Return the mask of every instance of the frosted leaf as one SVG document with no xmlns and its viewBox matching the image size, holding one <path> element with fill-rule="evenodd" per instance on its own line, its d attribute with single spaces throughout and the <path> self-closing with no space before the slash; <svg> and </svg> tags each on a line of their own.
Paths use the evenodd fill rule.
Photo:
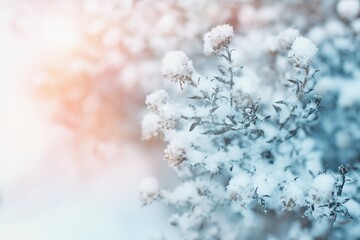
<svg viewBox="0 0 360 240">
<path fill-rule="evenodd" d="M 158 137 L 156 136 L 160 135 L 161 131 L 159 123 L 160 120 L 158 116 L 155 114 L 150 113 L 150 114 L 145 115 L 143 119 L 141 124 L 142 130 L 142 140 L 148 140 L 153 137 Z"/>
<path fill-rule="evenodd" d="M 291 49 L 288 55 L 288 56 L 290 63 L 299 68 L 304 68 L 308 67 L 316 53 L 317 53 L 318 49 L 314 43 L 310 40 L 304 37 L 297 37 L 291 47 Z"/>
<path fill-rule="evenodd" d="M 148 95 L 145 102 L 147 106 L 152 112 L 157 113 L 159 112 L 159 108 L 165 104 L 167 103 L 169 96 L 167 92 L 165 90 L 161 89 L 160 89 Z"/>
<path fill-rule="evenodd" d="M 341 0 L 337 3 L 336 10 L 340 17 L 347 20 L 351 20 L 357 17 L 359 13 L 360 9 L 360 2 L 357 0 Z"/>
<path fill-rule="evenodd" d="M 205 34 L 203 38 L 204 42 L 204 54 L 210 56 L 208 55 L 213 55 L 219 53 L 219 51 L 223 48 L 228 46 L 230 42 L 230 39 L 234 36 L 234 32 L 233 27 L 227 24 L 223 24 L 215 27 Z"/>
<path fill-rule="evenodd" d="M 162 61 L 162 65 L 161 72 L 162 74 L 165 78 L 175 82 L 179 82 L 181 86 L 181 88 L 183 83 L 188 82 L 193 85 L 192 78 L 192 77 L 194 70 L 192 62 L 184 52 L 180 51 L 173 51 L 166 53 L 166 54 Z"/>
<path fill-rule="evenodd" d="M 159 195 L 159 188 L 157 179 L 149 177 L 150 178 L 147 178 L 143 179 L 140 185 L 140 201 L 141 201 L 143 205 L 145 205 L 149 204 L 158 199 Z"/>
<path fill-rule="evenodd" d="M 177 144 L 172 143 L 166 146 L 168 147 L 164 150 L 165 156 L 164 154 L 164 159 L 168 164 L 170 166 L 175 167 L 182 163 L 183 161 L 187 160 L 187 156 L 185 148 Z"/>
<path fill-rule="evenodd" d="M 285 30 L 278 35 L 278 46 L 279 50 L 285 50 L 290 49 L 291 46 L 297 37 L 299 37 L 299 29 L 289 28 Z"/>
</svg>

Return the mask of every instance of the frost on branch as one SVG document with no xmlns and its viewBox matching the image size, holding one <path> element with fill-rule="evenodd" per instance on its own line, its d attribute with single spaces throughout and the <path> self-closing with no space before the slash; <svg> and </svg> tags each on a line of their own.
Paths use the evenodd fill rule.
<svg viewBox="0 0 360 240">
<path fill-rule="evenodd" d="M 233 37 L 233 29 L 228 25 L 219 25 L 204 35 L 204 53 L 217 58 L 217 72 L 212 65 L 203 75 L 199 75 L 196 84 L 187 78 L 175 78 L 181 87 L 186 82 L 193 86 L 186 89 L 185 96 L 170 95 L 161 90 L 149 95 L 146 101 L 149 110 L 158 117 L 158 128 L 167 144 L 164 154 L 164 161 L 177 173 L 180 182 L 173 191 L 163 190 L 159 198 L 164 202 L 174 208 L 176 212 L 169 219 L 170 224 L 180 230 L 181 239 L 210 239 L 221 239 L 223 235 L 230 239 L 246 239 L 252 236 L 253 224 L 269 219 L 279 221 L 299 222 L 303 217 L 308 224 L 304 228 L 310 231 L 315 220 L 327 221 L 326 228 L 331 232 L 337 218 L 347 219 L 351 217 L 345 204 L 350 197 L 343 190 L 346 180 L 344 168 L 338 173 L 331 172 L 322 165 L 318 141 L 312 135 L 320 115 L 319 110 L 322 98 L 313 92 L 316 86 L 316 71 L 311 65 L 317 51 L 315 44 L 310 40 L 299 35 L 299 31 L 291 28 L 282 32 L 274 38 L 274 50 L 270 59 L 283 59 L 280 76 L 287 76 L 281 83 L 281 87 L 273 87 L 274 92 L 262 99 L 265 83 L 269 79 L 259 80 L 259 86 L 252 80 L 262 77 L 261 68 L 249 70 L 244 65 L 244 70 L 235 57 L 239 50 L 230 48 L 230 41 Z M 191 72 L 169 67 L 175 74 L 163 74 L 167 79 L 171 76 L 191 76 L 195 71 L 184 53 L 174 53 L 192 68 Z M 172 116 L 176 118 L 176 124 L 169 128 L 161 124 L 162 118 L 169 122 Z M 293 216 L 291 220 L 287 220 L 288 212 Z M 167 63 L 163 60 L 163 70 Z"/>
</svg>

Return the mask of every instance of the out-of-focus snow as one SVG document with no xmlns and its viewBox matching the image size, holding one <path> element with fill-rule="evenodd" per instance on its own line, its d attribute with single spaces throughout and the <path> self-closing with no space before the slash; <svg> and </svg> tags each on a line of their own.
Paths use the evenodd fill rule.
<svg viewBox="0 0 360 240">
<path fill-rule="evenodd" d="M 110 164 L 84 174 L 80 166 L 76 162 L 77 158 L 71 151 L 74 142 L 69 141 L 69 132 L 64 128 L 56 128 L 48 124 L 42 114 L 41 108 L 35 102 L 27 88 L 27 75 L 31 61 L 37 56 L 36 50 L 32 42 L 24 41 L 10 32 L 7 25 L 1 25 L 2 34 L 0 38 L 0 85 L 0 239 L 8 240 L 77 240 L 81 239 L 94 240 L 104 239 L 108 240 L 117 239 L 144 239 L 163 223 L 162 211 L 158 205 L 142 208 L 139 199 L 138 187 L 142 178 L 154 174 L 151 170 L 149 158 L 140 148 L 128 143 L 120 144 L 121 159 L 117 159 Z"/>
</svg>

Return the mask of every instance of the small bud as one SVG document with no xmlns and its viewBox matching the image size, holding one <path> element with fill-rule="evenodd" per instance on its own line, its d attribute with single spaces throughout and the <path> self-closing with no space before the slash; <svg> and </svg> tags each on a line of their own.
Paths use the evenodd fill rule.
<svg viewBox="0 0 360 240">
<path fill-rule="evenodd" d="M 338 172 L 342 175 L 344 175 L 348 173 L 348 168 L 342 165 L 340 166 L 339 167 Z"/>
</svg>

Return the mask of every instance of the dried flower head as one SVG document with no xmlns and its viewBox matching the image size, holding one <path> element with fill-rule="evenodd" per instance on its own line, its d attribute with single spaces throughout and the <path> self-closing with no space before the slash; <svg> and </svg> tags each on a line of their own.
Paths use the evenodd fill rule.
<svg viewBox="0 0 360 240">
<path fill-rule="evenodd" d="M 218 53 L 223 48 L 227 47 L 230 43 L 230 39 L 234 36 L 234 32 L 233 27 L 227 24 L 223 24 L 215 27 L 205 34 L 203 39 L 204 41 L 204 54 L 209 56 L 210 55 L 214 55 Z"/>
<path fill-rule="evenodd" d="M 187 156 L 185 148 L 176 144 L 169 144 L 165 150 L 164 149 L 165 156 L 164 154 L 164 159 L 168 164 L 168 165 L 173 167 L 177 166 L 186 160 L 187 160 Z"/>
<path fill-rule="evenodd" d="M 165 78 L 175 82 L 179 82 L 182 89 L 182 85 L 186 82 L 187 82 L 192 85 L 194 84 L 192 80 L 192 76 L 194 72 L 194 70 L 192 62 L 184 52 L 180 51 L 173 51 L 166 53 L 166 54 L 162 61 L 162 67 L 161 72 L 163 76 Z"/>
<path fill-rule="evenodd" d="M 300 68 L 307 68 L 311 62 L 313 57 L 314 57 L 318 50 L 318 49 L 314 43 L 310 40 L 304 37 L 297 37 L 291 47 L 291 49 L 288 55 L 289 61 L 294 66 Z"/>
</svg>

